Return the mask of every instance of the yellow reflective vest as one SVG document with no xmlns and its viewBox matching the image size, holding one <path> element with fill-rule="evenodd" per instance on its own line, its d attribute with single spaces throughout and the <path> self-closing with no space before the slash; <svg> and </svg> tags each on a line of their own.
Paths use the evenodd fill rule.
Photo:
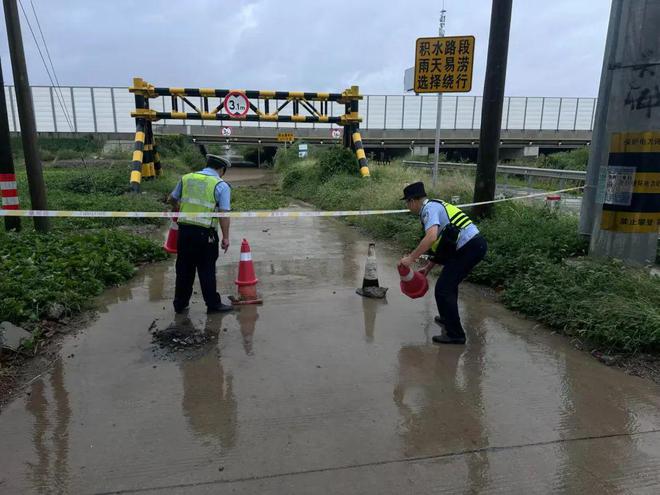
<svg viewBox="0 0 660 495">
<path fill-rule="evenodd" d="M 185 213 L 204 213 L 217 211 L 216 205 L 215 190 L 218 184 L 224 181 L 218 177 L 212 176 L 196 172 L 187 174 L 182 177 L 182 191 L 180 203 L 180 212 Z M 201 218 L 183 218 L 179 220 L 179 223 L 199 226 L 209 228 L 217 228 L 218 218 Z"/>
<path fill-rule="evenodd" d="M 428 201 L 442 204 L 446 211 L 450 222 L 438 233 L 438 237 L 429 250 L 429 255 L 441 261 L 449 257 L 453 256 L 456 250 L 456 244 L 461 230 L 472 224 L 470 218 L 461 210 L 457 207 L 441 200 L 434 200 L 432 199 Z M 420 211 L 420 222 L 422 217 Z M 422 220 L 422 228 L 424 224 Z"/>
</svg>

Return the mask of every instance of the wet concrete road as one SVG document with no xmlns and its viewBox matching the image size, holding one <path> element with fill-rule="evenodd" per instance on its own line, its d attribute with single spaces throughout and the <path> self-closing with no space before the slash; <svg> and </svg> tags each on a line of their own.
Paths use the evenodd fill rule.
<svg viewBox="0 0 660 495">
<path fill-rule="evenodd" d="M 219 277 L 224 293 L 231 291 L 242 235 L 250 239 L 265 304 L 222 316 L 206 316 L 198 293 L 187 319 L 175 320 L 170 304 L 174 278 L 172 262 L 146 268 L 129 285 L 107 291 L 100 299 L 100 317 L 76 337 L 67 340 L 51 370 L 32 382 L 0 415 L 0 493 L 213 493 L 268 494 L 537 493 L 660 493 L 660 390 L 654 384 L 606 367 L 573 348 L 565 340 L 491 303 L 474 287 L 464 287 L 460 306 L 470 338 L 466 347 L 439 347 L 432 345 L 434 307 L 431 296 L 413 302 L 400 294 L 394 264 L 399 254 L 378 246 L 380 281 L 391 288 L 386 301 L 363 300 L 353 292 L 360 283 L 369 240 L 335 221 L 309 219 L 234 222 L 231 255 L 220 262 Z M 218 332 L 217 342 L 200 352 L 165 355 L 155 351 L 148 330 L 155 318 L 159 328 L 174 323 Z"/>
</svg>

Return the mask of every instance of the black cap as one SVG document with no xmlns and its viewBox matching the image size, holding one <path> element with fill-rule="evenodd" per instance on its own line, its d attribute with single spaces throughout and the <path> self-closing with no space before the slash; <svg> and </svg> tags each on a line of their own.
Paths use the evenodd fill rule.
<svg viewBox="0 0 660 495">
<path fill-rule="evenodd" d="M 426 194 L 423 182 L 417 182 L 409 185 L 404 188 L 403 192 L 405 196 L 400 200 L 416 199 L 426 197 Z"/>
<path fill-rule="evenodd" d="M 206 154 L 206 160 L 207 166 L 217 169 L 222 168 L 226 169 L 232 166 L 229 160 L 223 157 L 216 155 L 210 154 Z"/>
</svg>

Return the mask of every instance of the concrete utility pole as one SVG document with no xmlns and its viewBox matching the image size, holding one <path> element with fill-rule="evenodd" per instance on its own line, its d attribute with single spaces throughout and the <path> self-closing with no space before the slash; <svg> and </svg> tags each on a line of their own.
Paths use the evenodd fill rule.
<svg viewBox="0 0 660 495">
<path fill-rule="evenodd" d="M 8 39 L 14 79 L 21 132 L 21 136 L 23 145 L 32 209 L 37 210 L 47 210 L 46 193 L 38 147 L 33 104 L 27 71 L 24 52 L 19 18 L 16 0 L 3 0 Z M 34 217 L 35 229 L 39 232 L 47 232 L 49 228 L 48 217 Z"/>
<path fill-rule="evenodd" d="M 3 175 L 11 177 L 14 176 L 15 183 L 15 172 L 11 147 L 10 135 L 7 109 L 1 63 L 0 64 L 0 176 Z M 19 217 L 4 217 L 6 231 L 15 230 L 20 230 L 21 224 Z M 0 178 L 0 182 L 3 182 L 2 178 Z M 6 202 L 8 198 L 2 200 Z M 18 198 L 10 198 L 15 200 Z M 4 188 L 0 187 L 0 190 Z"/>
<path fill-rule="evenodd" d="M 602 118 L 605 122 L 604 140 L 592 146 L 590 161 L 598 165 L 598 185 L 595 196 L 595 214 L 589 254 L 618 258 L 632 264 L 649 264 L 655 261 L 660 224 L 660 38 L 657 31 L 660 21 L 660 0 L 613 0 L 610 30 L 613 38 L 607 66 L 612 83 L 602 86 L 598 99 L 606 100 Z"/>
<path fill-rule="evenodd" d="M 441 131 L 442 98 L 443 97 L 442 93 L 438 93 L 437 97 L 436 124 L 436 130 L 434 146 L 434 164 L 432 176 L 432 184 L 435 189 L 437 183 L 439 160 L 439 155 Z M 439 37 L 445 37 L 446 11 L 443 3 L 443 9 L 441 10 L 441 14 L 439 22 Z"/>
<path fill-rule="evenodd" d="M 496 175 L 499 152 L 502 114 L 504 96 L 510 27 L 512 4 L 512 0 L 493 0 L 492 7 L 486 72 L 484 87 L 477 169 L 475 183 L 474 202 L 490 201 L 494 199 L 496 186 Z M 475 206 L 473 210 L 477 216 L 489 216 L 492 210 L 492 204 Z"/>
<path fill-rule="evenodd" d="M 607 144 L 609 140 L 607 133 L 606 125 L 609 102 L 609 96 L 611 91 L 613 70 L 609 66 L 613 66 L 620 25 L 618 21 L 621 15 L 624 0 L 613 0 L 610 15 L 609 26 L 607 35 L 599 89 L 599 96 L 597 101 L 591 145 L 584 190 L 580 212 L 579 231 L 581 235 L 590 236 L 593 230 L 595 211 L 596 190 L 598 185 L 599 172 L 600 164 L 607 161 Z"/>
</svg>

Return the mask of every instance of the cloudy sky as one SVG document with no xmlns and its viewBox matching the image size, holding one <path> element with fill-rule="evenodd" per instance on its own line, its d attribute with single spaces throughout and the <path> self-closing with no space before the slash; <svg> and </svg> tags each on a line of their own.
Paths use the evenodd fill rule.
<svg viewBox="0 0 660 495">
<path fill-rule="evenodd" d="M 172 86 L 321 91 L 338 91 L 356 83 L 364 94 L 402 94 L 403 71 L 414 62 L 414 44 L 416 37 L 437 35 L 439 13 L 443 0 L 323 0 L 140 0 L 21 0 L 39 37 L 31 6 L 35 6 L 61 85 L 127 86 L 136 75 L 158 86 Z M 514 0 L 506 89 L 507 96 L 596 96 L 611 0 Z M 491 0 L 445 0 L 447 15 L 446 35 L 475 34 L 477 50 L 472 94 L 482 94 L 490 16 Z M 50 84 L 25 19 L 21 14 L 30 81 L 34 85 Z M 3 20 L 0 50 L 6 82 L 11 80 L 5 25 Z"/>
</svg>

